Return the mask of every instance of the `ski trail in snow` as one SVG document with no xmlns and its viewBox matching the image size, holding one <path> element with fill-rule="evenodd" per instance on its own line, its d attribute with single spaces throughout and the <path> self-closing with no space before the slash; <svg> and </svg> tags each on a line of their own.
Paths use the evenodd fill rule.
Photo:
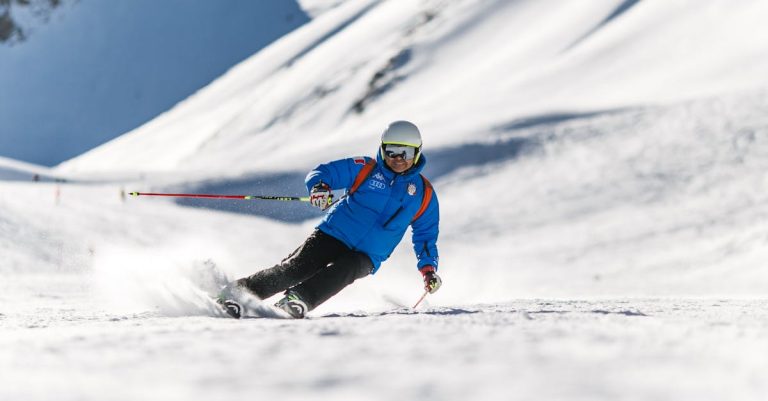
<svg viewBox="0 0 768 401">
<path fill-rule="evenodd" d="M 135 249 L 115 248 L 102 251 L 94 266 L 94 282 L 97 292 L 107 304 L 107 308 L 114 312 L 142 312 L 151 311 L 168 317 L 195 316 L 229 317 L 215 300 L 222 288 L 230 281 L 226 273 L 211 259 L 197 258 L 189 252 L 187 247 L 172 247 L 159 249 Z M 271 318 L 284 319 L 289 317 L 281 311 L 250 294 L 243 294 L 236 300 L 243 306 L 243 318 Z"/>
<path fill-rule="evenodd" d="M 229 282 L 227 274 L 209 257 L 195 254 L 195 249 L 211 249 L 210 245 L 204 247 L 190 246 L 183 244 L 166 247 L 133 249 L 124 247 L 110 247 L 100 250 L 94 262 L 93 282 L 95 291 L 109 310 L 117 312 L 133 312 L 154 311 L 164 316 L 223 316 L 213 297 Z"/>
</svg>

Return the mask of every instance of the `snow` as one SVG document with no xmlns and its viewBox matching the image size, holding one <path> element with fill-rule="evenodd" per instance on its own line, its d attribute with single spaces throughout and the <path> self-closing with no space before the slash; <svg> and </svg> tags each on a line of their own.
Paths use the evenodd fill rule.
<svg viewBox="0 0 768 401">
<path fill-rule="evenodd" d="M 416 312 L 401 308 L 379 313 L 330 314 L 303 321 L 248 319 L 239 321 L 201 317 L 170 318 L 148 314 L 111 315 L 87 307 L 74 290 L 64 298 L 36 300 L 38 314 L 47 310 L 49 318 L 31 319 L 17 311 L 3 316 L 4 334 L 0 339 L 5 363 L 12 362 L 14 367 L 4 372 L 2 394 L 7 399 L 49 399 L 54 392 L 62 400 L 103 398 L 106 392 L 114 400 L 215 399 L 249 396 L 295 400 L 332 398 L 346 400 L 498 399 L 639 400 L 722 399 L 761 400 L 768 390 L 764 379 L 766 343 L 766 301 L 742 300 L 521 300 L 504 303 L 432 308 Z"/>
<path fill-rule="evenodd" d="M 758 1 L 659 2 L 449 1 L 357 1 L 339 2 L 301 1 L 315 18 L 249 58 L 194 95 L 138 129 L 52 169 L 0 158 L 0 399 L 163 399 L 260 398 L 322 399 L 764 400 L 768 395 L 766 290 L 768 278 L 763 267 L 768 254 L 768 197 L 765 193 L 768 146 L 765 3 Z M 360 280 L 302 319 L 222 319 L 212 312 L 209 295 L 220 283 L 274 265 L 300 244 L 320 219 L 305 206 L 239 201 L 186 207 L 168 199 L 127 197 L 127 191 L 178 190 L 303 195 L 301 179 L 317 162 L 375 152 L 378 135 L 391 119 L 416 121 L 424 133 L 427 174 L 441 199 L 441 288 L 414 311 L 413 305 L 423 293 L 408 236 L 376 275 Z"/>
<path fill-rule="evenodd" d="M 299 3 L 302 9 L 309 15 L 314 18 L 316 18 L 322 14 L 340 5 L 345 1 L 341 0 L 299 0 Z"/>
</svg>

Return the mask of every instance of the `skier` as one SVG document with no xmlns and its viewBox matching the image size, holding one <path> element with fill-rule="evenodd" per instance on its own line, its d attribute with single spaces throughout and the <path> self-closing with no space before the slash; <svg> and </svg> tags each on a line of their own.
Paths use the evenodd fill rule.
<svg viewBox="0 0 768 401">
<path fill-rule="evenodd" d="M 329 211 L 307 240 L 277 265 L 231 283 L 222 290 L 218 300 L 233 317 L 239 318 L 242 308 L 238 301 L 240 291 L 246 291 L 263 300 L 284 290 L 286 295 L 274 305 L 295 318 L 303 318 L 307 312 L 315 308 L 356 280 L 376 272 L 402 239 L 408 226 L 412 227 L 412 238 L 418 269 L 422 275 L 426 292 L 435 293 L 443 283 L 436 273 L 438 262 L 437 242 L 439 219 L 439 207 L 437 197 L 430 183 L 420 174 L 426 163 L 426 158 L 421 154 L 422 142 L 418 128 L 409 121 L 394 121 L 383 132 L 377 158 L 364 157 L 348 158 L 319 165 L 307 175 L 305 182 L 310 194 L 310 203 L 314 206 Z M 333 205 L 331 190 L 347 189 L 346 195 Z"/>
</svg>

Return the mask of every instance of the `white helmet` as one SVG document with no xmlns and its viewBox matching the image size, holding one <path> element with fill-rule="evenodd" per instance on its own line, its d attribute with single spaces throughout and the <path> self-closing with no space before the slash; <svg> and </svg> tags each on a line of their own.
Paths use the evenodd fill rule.
<svg viewBox="0 0 768 401">
<path fill-rule="evenodd" d="M 381 139 L 381 144 L 396 144 L 416 147 L 420 148 L 422 145 L 421 135 L 416 125 L 408 121 L 395 121 L 390 124 L 383 133 Z"/>
<path fill-rule="evenodd" d="M 418 161 L 421 151 L 422 141 L 420 132 L 416 125 L 408 121 L 401 120 L 390 123 L 381 136 L 381 147 L 382 157 L 384 157 L 383 149 L 383 145 L 389 144 L 396 145 L 403 145 L 417 148 L 416 158 L 415 156 L 414 164 Z"/>
</svg>

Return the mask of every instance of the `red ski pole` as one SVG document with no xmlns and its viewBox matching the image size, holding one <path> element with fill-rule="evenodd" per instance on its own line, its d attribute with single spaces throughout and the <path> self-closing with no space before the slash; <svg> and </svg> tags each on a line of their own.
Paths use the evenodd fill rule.
<svg viewBox="0 0 768 401">
<path fill-rule="evenodd" d="M 246 195 L 233 195 L 211 194 L 198 194 L 176 193 L 159 193 L 137 192 L 130 192 L 129 195 L 134 196 L 148 196 L 171 197 L 198 198 L 217 199 L 227 199 L 250 200 L 265 200 L 288 201 L 297 201 L 308 202 L 310 197 L 299 197 L 277 196 Z"/>
<path fill-rule="evenodd" d="M 430 291 L 426 290 L 419 300 L 417 302 L 413 307 L 412 309 L 416 309 L 418 306 L 425 298 L 429 293 L 429 292 Z"/>
</svg>

